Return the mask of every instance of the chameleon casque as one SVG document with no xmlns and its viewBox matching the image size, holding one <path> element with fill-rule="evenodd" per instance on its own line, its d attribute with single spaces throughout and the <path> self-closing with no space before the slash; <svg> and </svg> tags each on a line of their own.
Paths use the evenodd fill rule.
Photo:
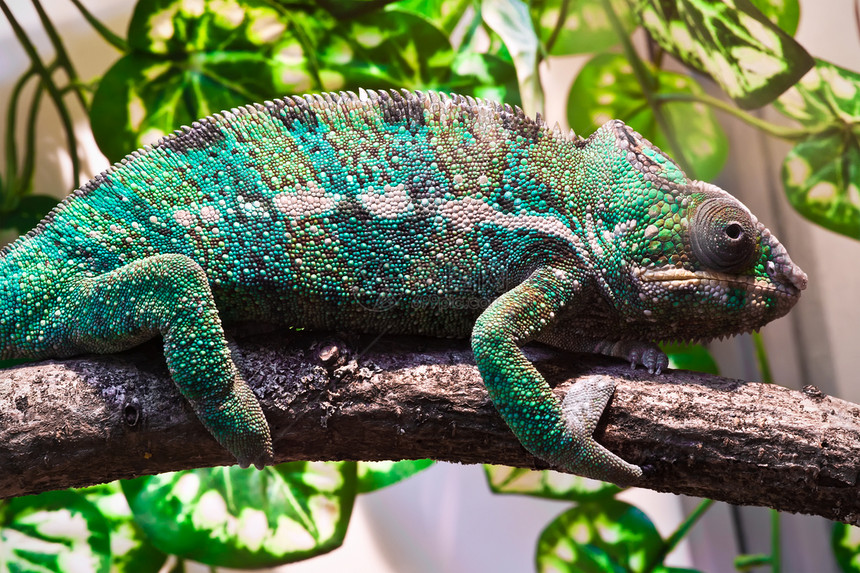
<svg viewBox="0 0 860 573">
<path fill-rule="evenodd" d="M 130 155 L 71 194 L 33 230 L 0 252 L 0 357 L 44 358 L 119 351 L 161 334 L 170 374 L 205 426 L 245 467 L 273 462 L 271 433 L 258 402 L 231 360 L 221 323 L 255 320 L 297 327 L 471 338 L 476 362 L 495 406 L 525 448 L 555 466 L 577 474 L 623 483 L 635 482 L 643 472 L 597 444 L 591 434 L 615 387 L 610 383 L 578 383 L 560 404 L 519 346 L 533 340 L 571 351 L 595 352 L 620 357 L 658 373 L 668 365 L 655 340 L 705 340 L 750 331 L 790 311 L 808 280 L 774 236 L 735 198 L 711 184 L 689 180 L 669 157 L 620 121 L 609 121 L 587 139 L 561 133 L 509 106 L 454 94 L 363 91 L 288 98 L 239 108 L 208 117 Z"/>
</svg>

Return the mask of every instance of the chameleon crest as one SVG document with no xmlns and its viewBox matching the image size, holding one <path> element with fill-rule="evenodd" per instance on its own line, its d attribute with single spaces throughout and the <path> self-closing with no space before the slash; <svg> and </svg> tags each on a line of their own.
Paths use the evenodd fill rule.
<svg viewBox="0 0 860 573">
<path fill-rule="evenodd" d="M 297 327 L 471 338 L 476 361 L 493 402 L 522 444 L 534 454 L 569 472 L 624 483 L 637 481 L 642 471 L 594 442 L 591 433 L 613 390 L 612 384 L 579 383 L 560 404 L 519 347 L 535 339 L 568 350 L 606 353 L 660 372 L 668 363 L 656 340 L 701 340 L 753 330 L 789 311 L 807 280 L 774 236 L 736 199 L 712 185 L 688 180 L 674 162 L 623 123 L 610 121 L 587 139 L 566 136 L 508 106 L 457 95 L 364 91 L 288 98 L 240 108 L 206 118 L 132 154 L 73 193 L 32 231 L 0 252 L 0 357 L 39 358 L 121 350 L 160 334 L 171 375 L 206 427 L 242 464 L 262 466 L 275 460 L 269 428 L 257 401 L 231 360 L 221 322 L 257 320 Z"/>
</svg>

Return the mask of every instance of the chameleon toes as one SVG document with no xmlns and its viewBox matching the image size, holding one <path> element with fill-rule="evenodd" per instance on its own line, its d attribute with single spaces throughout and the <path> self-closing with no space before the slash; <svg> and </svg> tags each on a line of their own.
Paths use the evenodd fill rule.
<svg viewBox="0 0 860 573">
<path fill-rule="evenodd" d="M 642 365 L 646 367 L 649 373 L 659 375 L 662 371 L 668 367 L 668 356 L 658 348 L 650 347 L 643 352 L 641 359 Z"/>
</svg>

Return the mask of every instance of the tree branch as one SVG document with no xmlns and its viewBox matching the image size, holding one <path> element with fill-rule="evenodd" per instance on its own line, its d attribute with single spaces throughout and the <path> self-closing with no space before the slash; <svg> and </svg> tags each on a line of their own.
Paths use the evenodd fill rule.
<svg viewBox="0 0 860 573">
<path fill-rule="evenodd" d="M 854 524 L 860 523 L 857 453 L 860 449 L 860 407 L 809 388 L 804 392 L 680 371 L 654 376 L 612 360 L 563 354 L 537 346 L 526 351 L 560 396 L 576 379 L 589 375 L 610 376 L 618 388 L 597 432 L 597 439 L 630 462 L 654 467 L 641 486 L 658 490 L 817 515 Z M 339 337 L 297 333 L 247 338 L 233 348 L 236 361 L 260 399 L 273 431 L 276 460 L 363 460 L 432 458 L 465 463 L 491 463 L 543 469 L 546 465 L 524 451 L 490 405 L 467 343 L 418 338 Z M 0 498 L 173 470 L 229 464 L 233 459 L 211 438 L 170 381 L 158 343 L 150 343 L 131 352 L 31 364 L 0 371 Z"/>
</svg>

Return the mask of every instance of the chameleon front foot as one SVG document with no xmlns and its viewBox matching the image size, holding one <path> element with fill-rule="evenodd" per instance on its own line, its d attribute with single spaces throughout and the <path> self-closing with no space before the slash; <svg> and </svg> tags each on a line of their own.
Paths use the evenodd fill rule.
<svg viewBox="0 0 860 573">
<path fill-rule="evenodd" d="M 593 433 L 602 414 L 615 389 L 615 383 L 605 376 L 590 376 L 577 382 L 566 395 L 562 403 L 562 412 L 569 434 L 570 446 L 548 460 L 571 473 L 624 485 L 638 482 L 643 477 L 643 470 L 638 466 L 627 462 L 598 443 L 593 438 Z"/>
<path fill-rule="evenodd" d="M 69 327 L 76 335 L 76 350 L 101 352 L 121 349 L 137 343 L 144 336 L 159 333 L 163 336 L 165 356 L 172 378 L 181 392 L 189 401 L 201 421 L 220 443 L 233 454 L 241 465 L 262 467 L 274 461 L 269 426 L 258 401 L 235 367 L 226 342 L 218 313 L 205 271 L 197 262 L 183 255 L 161 254 L 137 260 L 101 275 L 80 278 L 67 284 L 74 306 L 65 312 L 77 320 Z"/>
</svg>

